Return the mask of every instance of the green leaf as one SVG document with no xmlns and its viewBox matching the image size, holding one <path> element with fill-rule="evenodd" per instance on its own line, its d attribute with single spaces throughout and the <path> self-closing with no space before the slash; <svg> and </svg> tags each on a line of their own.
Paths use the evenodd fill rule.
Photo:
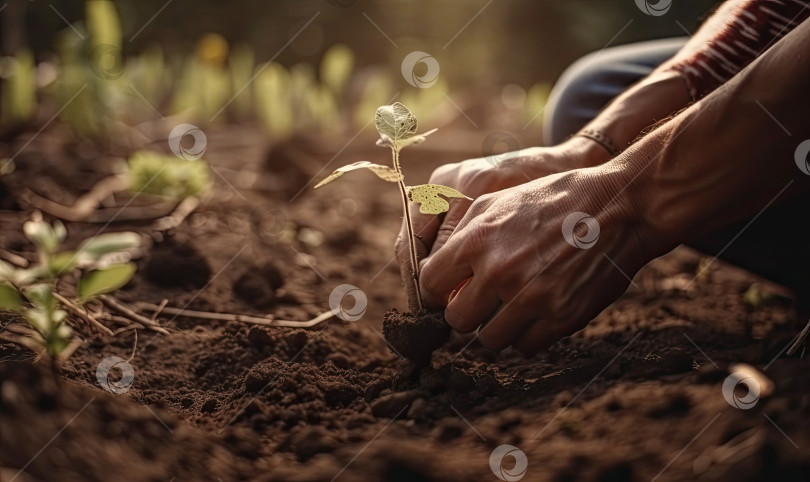
<svg viewBox="0 0 810 482">
<path fill-rule="evenodd" d="M 360 161 L 355 163 L 344 166 L 337 169 L 314 187 L 316 189 L 334 181 L 345 173 L 359 169 L 368 169 L 382 179 L 389 182 L 397 182 L 402 179 L 402 175 L 398 173 L 393 169 L 389 167 L 364 161 Z"/>
<path fill-rule="evenodd" d="M 412 137 L 416 134 L 417 126 L 417 118 L 402 104 L 397 102 L 392 105 L 382 106 L 377 109 L 375 116 L 375 125 L 380 135 L 390 139 L 397 144 L 400 140 Z"/>
<path fill-rule="evenodd" d="M 208 191 L 212 183 L 210 169 L 202 159 L 192 161 L 152 151 L 141 150 L 132 154 L 128 160 L 127 173 L 131 181 L 130 191 L 134 193 L 152 194 L 177 200 L 181 200 L 190 196 L 201 196 Z"/>
<path fill-rule="evenodd" d="M 79 260 L 76 252 L 72 251 L 64 251 L 56 254 L 50 258 L 48 267 L 52 276 L 55 276 L 71 272 L 77 265 Z"/>
<path fill-rule="evenodd" d="M 140 236 L 133 232 L 119 232 L 117 233 L 106 233 L 87 240 L 80 246 L 78 253 L 81 259 L 95 261 L 107 254 L 132 250 L 138 248 L 141 242 Z"/>
<path fill-rule="evenodd" d="M 88 273 L 79 281 L 78 288 L 78 294 L 81 301 L 83 302 L 94 296 L 114 291 L 122 287 L 128 283 L 134 275 L 136 268 L 135 263 L 124 263 L 111 266 L 105 269 L 95 270 Z"/>
<path fill-rule="evenodd" d="M 16 289 L 11 286 L 4 284 L 0 284 L 0 310 L 13 311 L 19 311 L 22 306 L 22 301 L 20 296 Z"/>
<path fill-rule="evenodd" d="M 449 210 L 449 202 L 442 197 L 451 198 L 464 198 L 469 200 L 473 199 L 454 189 L 446 186 L 434 184 L 425 184 L 406 188 L 408 199 L 416 203 L 420 204 L 420 213 L 425 214 L 440 214 Z"/>
<path fill-rule="evenodd" d="M 354 64 L 354 56 L 350 48 L 340 43 L 329 48 L 325 54 L 320 65 L 320 76 L 323 82 L 336 94 L 341 92 L 351 76 Z"/>
<path fill-rule="evenodd" d="M 12 280 L 14 277 L 16 269 L 13 265 L 4 261 L 0 260 L 0 280 Z"/>
<path fill-rule="evenodd" d="M 120 47 L 122 39 L 120 20 L 113 2 L 105 0 L 95 0 L 86 2 L 85 6 L 86 10 L 86 22 L 90 35 L 92 44 L 95 45 L 103 44 Z"/>
</svg>

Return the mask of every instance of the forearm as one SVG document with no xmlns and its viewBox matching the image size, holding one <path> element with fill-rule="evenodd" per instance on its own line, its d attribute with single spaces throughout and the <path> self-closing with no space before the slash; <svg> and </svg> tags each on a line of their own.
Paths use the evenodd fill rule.
<svg viewBox="0 0 810 482">
<path fill-rule="evenodd" d="M 669 117 L 731 78 L 760 54 L 777 39 L 786 34 L 810 14 L 810 9 L 804 0 L 729 0 L 722 5 L 676 55 L 657 69 L 650 75 L 618 97 L 610 104 L 584 129 L 603 133 L 620 152 L 633 142 L 649 127 Z M 752 33 L 752 27 L 759 29 Z"/>
<path fill-rule="evenodd" d="M 621 159 L 637 179 L 629 192 L 643 213 L 644 222 L 653 237 L 686 242 L 732 222 L 756 215 L 768 206 L 779 204 L 810 188 L 810 176 L 804 176 L 793 161 L 798 143 L 810 137 L 810 125 L 806 121 L 806 113 L 810 111 L 810 59 L 806 46 L 810 40 L 810 21 L 806 21 L 726 84 L 644 139 Z"/>
</svg>

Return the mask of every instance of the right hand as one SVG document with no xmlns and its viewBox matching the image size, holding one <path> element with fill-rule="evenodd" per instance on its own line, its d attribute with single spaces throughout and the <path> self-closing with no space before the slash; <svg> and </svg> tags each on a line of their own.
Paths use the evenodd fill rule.
<svg viewBox="0 0 810 482">
<path fill-rule="evenodd" d="M 440 166 L 430 176 L 429 183 L 451 187 L 474 199 L 480 196 L 516 186 L 548 175 L 600 164 L 609 160 L 610 155 L 604 148 L 589 139 L 581 137 L 573 137 L 564 143 L 553 147 L 536 147 L 501 155 L 496 163 L 489 158 L 478 158 Z M 411 203 L 409 206 L 420 264 L 445 244 L 471 205 L 472 201 L 455 198 L 449 200 L 450 210 L 438 216 L 421 214 L 418 205 Z M 406 227 L 404 223 L 396 242 L 395 248 L 411 311 L 415 311 L 416 303 L 411 276 L 410 258 Z"/>
</svg>

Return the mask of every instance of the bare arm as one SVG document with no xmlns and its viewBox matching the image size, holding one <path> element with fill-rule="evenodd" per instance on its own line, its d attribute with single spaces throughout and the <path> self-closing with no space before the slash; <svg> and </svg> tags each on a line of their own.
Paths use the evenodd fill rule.
<svg viewBox="0 0 810 482">
<path fill-rule="evenodd" d="M 526 352 L 535 352 L 580 329 L 623 293 L 635 273 L 654 257 L 725 224 L 756 215 L 770 203 L 777 204 L 810 188 L 810 178 L 798 169 L 793 159 L 797 144 L 810 137 L 810 125 L 803 119 L 810 110 L 810 21 L 805 21 L 729 82 L 660 127 L 609 162 L 599 166 L 560 173 L 477 198 L 445 245 L 427 260 L 422 273 L 422 297 L 429 306 L 447 305 L 444 315 L 450 325 L 461 332 L 479 329 L 479 340 L 486 346 L 498 349 L 513 345 Z M 781 126 L 762 109 L 761 104 L 780 122 Z"/>
<path fill-rule="evenodd" d="M 798 144 L 810 137 L 810 126 L 805 119 L 810 107 L 810 55 L 806 46 L 810 43 L 810 21 L 805 21 L 732 80 L 676 118 L 651 140 L 662 144 L 661 150 L 649 166 L 641 171 L 640 177 L 648 177 L 646 182 L 656 194 L 650 194 L 646 221 L 657 237 L 674 237 L 683 241 L 706 233 L 716 227 L 756 214 L 771 201 L 777 204 L 810 187 L 810 177 L 803 174 L 793 161 Z"/>
</svg>

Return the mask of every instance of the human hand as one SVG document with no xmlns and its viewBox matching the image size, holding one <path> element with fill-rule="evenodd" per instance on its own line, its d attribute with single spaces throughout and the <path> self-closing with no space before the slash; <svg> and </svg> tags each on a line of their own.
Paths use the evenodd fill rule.
<svg viewBox="0 0 810 482">
<path fill-rule="evenodd" d="M 421 294 L 426 305 L 434 307 L 446 306 L 445 317 L 450 326 L 461 332 L 470 332 L 481 326 L 478 337 L 484 346 L 498 350 L 512 345 L 526 353 L 533 353 L 580 329 L 625 291 L 634 273 L 661 251 L 657 243 L 642 236 L 644 196 L 632 187 L 613 199 L 613 194 L 629 182 L 633 174 L 632 169 L 606 169 L 607 165 L 596 169 L 583 169 L 550 176 L 478 198 L 468 210 L 449 240 L 428 259 L 421 273 Z M 576 213 L 591 215 L 578 223 Z M 456 295 L 448 303 L 451 293 L 457 289 Z"/>
<path fill-rule="evenodd" d="M 600 146 L 587 138 L 575 137 L 560 145 L 548 148 L 532 148 L 501 155 L 497 158 L 478 158 L 441 166 L 432 173 L 429 183 L 445 185 L 456 189 L 473 198 L 516 186 L 545 176 L 583 167 L 598 165 L 608 160 L 609 154 Z M 414 232 L 417 237 L 415 242 L 419 259 L 423 261 L 445 244 L 473 202 L 465 199 L 450 199 L 450 211 L 438 216 L 421 214 L 416 204 L 409 206 Z M 415 311 L 416 303 L 413 285 L 409 280 L 412 274 L 406 226 L 404 222 L 395 246 L 411 311 Z"/>
</svg>

